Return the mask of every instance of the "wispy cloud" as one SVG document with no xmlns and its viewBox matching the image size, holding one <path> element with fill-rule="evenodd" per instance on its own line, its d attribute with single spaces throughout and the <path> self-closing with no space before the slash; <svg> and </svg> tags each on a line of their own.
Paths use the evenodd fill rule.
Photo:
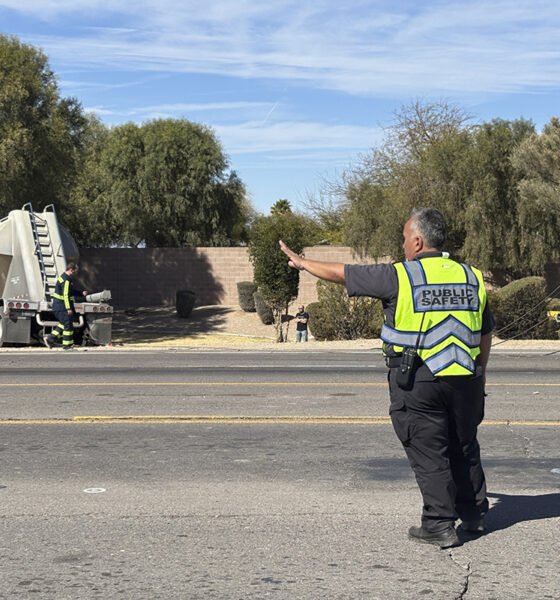
<svg viewBox="0 0 560 600">
<path fill-rule="evenodd" d="M 539 0 L 523 5 L 514 0 L 467 0 L 432 3 L 355 2 L 350 8 L 332 0 L 318 0 L 311 5 L 290 0 L 280 0 L 274 3 L 257 3 L 247 0 L 216 0 L 210 3 L 150 0 L 102 2 L 98 0 L 0 0 L 0 7 L 52 20 L 72 14 L 76 26 L 63 36 L 37 36 L 36 41 L 67 68 L 106 65 L 115 69 L 180 73 L 207 73 L 245 78 L 251 77 L 309 82 L 321 87 L 361 95 L 494 92 L 512 92 L 540 86 L 544 88 L 560 85 L 559 54 L 556 50 L 560 16 L 560 4 L 555 0 Z M 110 28 L 99 25 L 110 15 L 114 22 Z"/>
<path fill-rule="evenodd" d="M 255 118 L 263 114 L 263 125 L 279 103 L 248 101 L 234 101 L 229 102 L 185 103 L 171 103 L 143 106 L 129 106 L 118 108 L 107 106 L 84 106 L 85 111 L 95 113 L 101 116 L 110 116 L 122 119 L 131 119 L 137 121 L 141 121 L 166 118 L 185 118 L 197 121 L 201 118 L 206 121 L 210 120 L 217 122 L 240 121 L 244 119 Z"/>
<path fill-rule="evenodd" d="M 276 123 L 248 122 L 231 125 L 215 125 L 215 130 L 229 152 L 236 154 L 271 153 L 291 153 L 293 159 L 305 149 L 307 157 L 314 155 L 317 159 L 319 148 L 322 156 L 328 155 L 330 160 L 343 158 L 347 159 L 349 155 L 372 147 L 379 142 L 383 134 L 382 130 L 376 128 L 342 125 L 330 125 L 318 122 L 296 122 L 285 121 Z"/>
<path fill-rule="evenodd" d="M 251 110 L 259 109 L 260 110 L 268 110 L 267 117 L 277 103 L 271 108 L 271 103 L 263 102 L 237 101 L 239 102 L 220 102 L 198 103 L 177 103 L 143 107 L 132 111 L 138 114 L 154 112 L 169 112 L 174 113 L 181 112 L 185 113 L 192 112 L 224 111 Z"/>
<path fill-rule="evenodd" d="M 63 94 L 76 96 L 92 111 L 111 124 L 160 118 L 186 118 L 206 123 L 215 130 L 228 155 L 250 170 L 262 170 L 261 187 L 271 188 L 268 169 L 308 171 L 346 165 L 356 155 L 378 145 L 383 137 L 375 107 L 386 112 L 412 98 L 445 98 L 470 106 L 492 101 L 506 105 L 510 96 L 560 91 L 560 53 L 558 42 L 560 3 L 556 0 L 493 0 L 441 0 L 421 3 L 417 0 L 355 0 L 349 4 L 333 0 L 255 2 L 251 0 L 111 0 L 0 0 L 0 23 L 17 14 L 11 32 L 44 50 L 61 81 Z M 284 176 L 277 182 L 278 190 L 291 178 Z M 272 191 L 282 197 L 289 192 Z"/>
<path fill-rule="evenodd" d="M 241 155 L 269 153 L 269 159 L 296 161 L 304 156 L 308 159 L 329 163 L 348 160 L 349 155 L 364 151 L 378 144 L 384 135 L 383 129 L 377 127 L 355 126 L 339 124 L 326 124 L 318 121 L 268 120 L 267 116 L 262 120 L 252 120 L 229 122 L 227 116 L 211 126 L 229 154 Z M 271 107 L 270 103 L 242 102 L 227 103 L 187 104 L 174 104 L 146 107 L 132 108 L 124 112 L 104 106 L 94 106 L 86 107 L 87 111 L 95 113 L 102 118 L 109 117 L 116 122 L 132 115 L 141 121 L 160 118 L 178 118 L 198 111 L 203 113 L 216 110 L 228 112 L 233 110 L 238 116 L 240 108 L 251 113 L 257 111 L 269 116 L 278 103 Z"/>
</svg>

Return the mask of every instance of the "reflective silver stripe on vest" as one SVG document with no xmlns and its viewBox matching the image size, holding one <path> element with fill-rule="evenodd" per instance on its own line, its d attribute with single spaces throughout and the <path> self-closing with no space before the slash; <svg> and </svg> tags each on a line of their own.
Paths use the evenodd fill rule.
<svg viewBox="0 0 560 600">
<path fill-rule="evenodd" d="M 469 354 L 463 349 L 456 345 L 452 344 L 436 354 L 430 357 L 424 361 L 432 373 L 435 375 L 443 370 L 447 367 L 453 364 L 459 364 L 472 373 L 475 371 L 475 365 L 473 360 Z"/>
<path fill-rule="evenodd" d="M 479 282 L 476 276 L 469 265 L 463 264 L 465 263 L 460 263 L 463 268 L 465 271 L 467 278 L 467 283 L 478 288 L 479 284 Z"/>
<path fill-rule="evenodd" d="M 402 262 L 406 270 L 412 286 L 419 286 L 427 283 L 425 273 L 420 260 L 411 260 Z M 460 263 L 465 273 L 467 282 L 470 285 L 478 287 L 479 283 L 476 276 L 469 265 L 462 263 Z"/>
<path fill-rule="evenodd" d="M 402 263 L 404 266 L 410 281 L 412 287 L 423 285 L 426 284 L 426 279 L 424 271 L 420 261 L 414 260 L 406 261 Z"/>
<path fill-rule="evenodd" d="M 380 333 L 380 337 L 384 342 L 398 346 L 409 347 L 416 347 L 416 343 L 418 338 L 418 332 L 403 332 L 392 328 L 384 324 Z M 420 337 L 420 343 L 422 340 L 422 334 Z"/>
<path fill-rule="evenodd" d="M 462 342 L 468 347 L 475 348 L 480 345 L 481 334 L 480 331 L 474 332 L 469 329 L 465 324 L 456 319 L 453 315 L 450 315 L 440 323 L 418 336 L 418 332 L 406 332 L 397 330 L 386 325 L 383 325 L 380 336 L 383 341 L 398 346 L 415 347 L 419 338 L 418 348 L 425 349 L 429 349 L 434 347 L 449 337 L 453 336 Z"/>
</svg>

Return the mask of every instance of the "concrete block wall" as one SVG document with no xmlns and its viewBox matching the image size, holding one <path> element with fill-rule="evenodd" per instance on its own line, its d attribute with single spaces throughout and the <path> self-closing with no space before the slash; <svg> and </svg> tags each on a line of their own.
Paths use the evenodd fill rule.
<svg viewBox="0 0 560 600">
<path fill-rule="evenodd" d="M 326 246 L 315 246 L 306 248 L 304 250 L 305 257 L 314 260 L 318 260 L 330 262 L 339 262 L 347 264 L 352 263 L 373 262 L 371 261 L 363 261 L 359 259 L 349 247 Z M 304 272 L 300 272 L 299 294 L 296 303 L 306 305 L 317 300 L 317 279 L 308 273 Z"/>
<path fill-rule="evenodd" d="M 110 289 L 113 296 L 113 305 L 117 308 L 130 308 L 144 306 L 174 305 L 176 290 L 187 289 L 194 291 L 197 296 L 197 305 L 238 305 L 237 282 L 253 280 L 253 270 L 246 248 L 85 248 L 80 250 L 80 267 L 79 280 L 83 287 L 91 292 Z M 304 249 L 307 258 L 334 262 L 350 263 L 373 262 L 368 260 L 362 261 L 347 247 L 315 246 Z M 294 304 L 308 304 L 317 300 L 316 279 L 307 273 L 300 273 L 299 295 Z M 549 292 L 555 297 L 560 297 L 560 263 L 546 264 L 545 276 Z M 492 283 L 496 277 L 492 277 L 490 287 L 501 283 Z"/>
<path fill-rule="evenodd" d="M 238 305 L 237 282 L 253 280 L 253 269 L 249 259 L 247 248 L 82 248 L 80 252 L 80 267 L 79 280 L 83 287 L 91 292 L 110 289 L 113 297 L 113 305 L 117 308 L 130 308 L 142 306 L 174 305 L 176 290 L 187 289 L 194 291 L 197 296 L 197 305 Z M 361 262 L 348 247 L 315 246 L 304 249 L 307 258 L 334 262 L 353 263 Z M 301 273 L 299 293 L 296 303 L 307 304 L 316 300 L 316 279 L 307 273 Z"/>
</svg>

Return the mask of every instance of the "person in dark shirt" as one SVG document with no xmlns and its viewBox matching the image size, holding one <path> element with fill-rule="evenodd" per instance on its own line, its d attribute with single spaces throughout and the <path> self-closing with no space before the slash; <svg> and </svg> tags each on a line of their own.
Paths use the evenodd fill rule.
<svg viewBox="0 0 560 600">
<path fill-rule="evenodd" d="M 78 270 L 78 266 L 71 261 L 62 275 L 58 277 L 54 291 L 51 295 L 52 299 L 53 312 L 59 324 L 52 330 L 51 334 L 44 338 L 45 345 L 50 348 L 59 345 L 65 350 L 71 350 L 74 346 L 74 330 L 73 321 L 75 296 L 79 297 L 86 296 L 88 292 L 74 288 L 74 277 Z"/>
<path fill-rule="evenodd" d="M 381 333 L 389 373 L 390 413 L 394 429 L 405 450 L 423 498 L 422 523 L 408 530 L 409 539 L 448 548 L 461 544 L 454 523 L 460 518 L 462 531 L 477 536 L 485 531 L 484 516 L 488 509 L 485 478 L 477 438 L 477 428 L 483 418 L 485 377 L 494 325 L 480 271 L 462 263 L 451 260 L 443 248 L 446 238 L 446 224 L 440 212 L 435 209 L 414 210 L 403 228 L 405 261 L 392 264 L 357 265 L 308 260 L 293 252 L 280 240 L 280 248 L 289 257 L 288 265 L 325 280 L 346 285 L 348 296 L 366 296 L 381 299 L 386 320 Z"/>
<path fill-rule="evenodd" d="M 309 315 L 304 309 L 304 304 L 298 307 L 298 312 L 295 316 L 296 322 L 296 342 L 308 342 L 308 325 Z"/>
</svg>

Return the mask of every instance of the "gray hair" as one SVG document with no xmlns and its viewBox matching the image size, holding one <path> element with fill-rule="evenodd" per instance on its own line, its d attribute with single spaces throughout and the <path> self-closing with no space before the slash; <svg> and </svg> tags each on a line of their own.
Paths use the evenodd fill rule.
<svg viewBox="0 0 560 600">
<path fill-rule="evenodd" d="M 447 228 L 444 217 L 440 211 L 434 208 L 413 209 L 410 217 L 414 224 L 417 231 L 424 239 L 425 244 L 432 248 L 442 250 L 447 238 Z"/>
</svg>

